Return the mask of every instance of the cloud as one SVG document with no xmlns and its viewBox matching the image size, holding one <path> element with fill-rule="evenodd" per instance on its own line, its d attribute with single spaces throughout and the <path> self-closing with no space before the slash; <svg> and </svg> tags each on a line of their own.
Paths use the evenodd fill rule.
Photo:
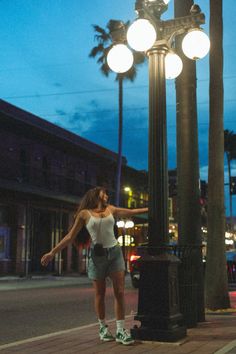
<svg viewBox="0 0 236 354">
<path fill-rule="evenodd" d="M 66 111 L 58 109 L 57 108 L 56 113 L 58 116 L 64 116 L 62 117 L 66 116 L 67 112 L 66 114 Z"/>
<path fill-rule="evenodd" d="M 201 166 L 200 169 L 200 179 L 203 180 L 207 181 L 208 179 L 208 165 L 204 165 L 206 166 Z"/>
<path fill-rule="evenodd" d="M 56 114 L 64 120 L 60 121 L 59 125 L 81 136 L 90 130 L 93 130 L 94 124 L 96 122 L 97 118 L 96 110 L 99 106 L 96 100 L 91 100 L 86 108 L 75 106 L 72 111 L 67 111 L 63 109 L 56 109 Z M 91 114 L 94 110 L 95 114 Z M 54 124 L 58 124 L 58 121 Z"/>
</svg>

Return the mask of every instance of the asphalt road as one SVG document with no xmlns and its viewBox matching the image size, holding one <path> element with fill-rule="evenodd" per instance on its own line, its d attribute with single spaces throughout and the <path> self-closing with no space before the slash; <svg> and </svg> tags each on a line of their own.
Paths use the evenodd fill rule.
<svg viewBox="0 0 236 354">
<path fill-rule="evenodd" d="M 94 310 L 93 303 L 94 293 L 92 285 L 85 284 L 83 285 L 71 285 L 54 288 L 34 288 L 15 290 L 8 290 L 0 292 L 0 345 L 24 339 L 84 325 L 96 322 L 97 320 Z M 137 310 L 137 291 L 128 284 L 126 287 L 126 314 L 134 314 Z M 107 311 L 107 319 L 114 319 L 113 300 L 113 295 L 110 281 L 107 287 L 106 301 Z"/>
</svg>

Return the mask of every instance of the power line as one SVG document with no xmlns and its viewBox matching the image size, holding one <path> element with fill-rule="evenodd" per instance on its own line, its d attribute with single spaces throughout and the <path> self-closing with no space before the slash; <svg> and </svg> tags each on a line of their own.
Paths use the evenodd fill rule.
<svg viewBox="0 0 236 354">
<path fill-rule="evenodd" d="M 93 132 L 100 133 L 104 133 L 117 132 L 117 129 L 115 128 L 113 129 L 98 129 L 94 130 L 90 129 L 89 132 L 90 133 L 95 133 Z M 144 127 L 136 127 L 130 126 L 132 127 L 127 126 L 124 130 L 124 134 L 126 132 L 128 133 L 131 128 L 133 132 L 134 131 L 147 130 L 148 128 L 148 126 Z M 167 129 L 170 128 L 176 127 L 176 124 L 172 123 L 168 124 L 167 125 Z M 198 123 L 198 126 L 208 126 L 209 124 L 210 123 L 203 122 L 202 123 Z M 80 134 L 79 132 L 75 132 L 76 134 Z M 230 123 L 227 121 L 223 122 L 226 123 Z M 66 129 L 68 129 L 67 127 Z"/>
<path fill-rule="evenodd" d="M 62 96 L 67 95 L 82 94 L 100 92 L 113 91 L 116 89 L 101 89 L 97 90 L 93 90 L 75 91 L 58 93 L 40 94 L 31 95 L 13 96 L 8 96 L 2 98 L 4 99 L 14 99 L 31 98 L 49 97 L 52 96 Z"/>
<path fill-rule="evenodd" d="M 103 110 L 86 111 L 82 111 L 80 114 L 81 116 L 87 114 L 85 115 L 96 114 L 115 113 L 116 113 L 120 110 L 116 109 L 105 109 Z M 146 106 L 142 106 L 144 107 L 125 107 L 123 108 L 123 112 L 134 111 L 148 110 L 148 107 Z M 49 114 L 45 113 L 43 114 L 37 114 L 41 117 L 58 117 L 62 116 L 62 115 L 54 113 L 55 114 Z M 198 105 L 206 105 L 210 103 L 206 101 L 204 102 L 199 102 Z M 235 102 L 236 100 L 236 99 L 227 99 L 229 100 L 224 100 L 224 102 Z M 166 106 L 169 107 L 174 107 L 177 105 L 173 104 L 170 104 Z M 63 116 L 67 116 L 69 114 L 63 114 Z"/>
<path fill-rule="evenodd" d="M 97 93 L 117 91 L 117 89 L 115 88 L 110 88 L 108 89 L 95 89 L 87 90 L 73 91 L 53 93 L 44 94 L 40 94 L 15 96 L 6 96 L 2 98 L 5 99 L 15 99 L 32 98 L 36 98 L 47 97 L 58 96 L 73 95 L 84 94 L 93 93 Z M 135 85 L 131 86 L 125 87 L 125 90 L 135 89 L 146 88 L 149 86 L 147 85 Z M 224 80 L 232 79 L 236 78 L 236 76 L 228 76 L 230 77 L 225 77 Z M 201 79 L 196 81 L 200 82 L 204 82 L 209 80 L 207 79 Z M 170 82 L 169 85 L 173 84 L 173 82 Z"/>
</svg>

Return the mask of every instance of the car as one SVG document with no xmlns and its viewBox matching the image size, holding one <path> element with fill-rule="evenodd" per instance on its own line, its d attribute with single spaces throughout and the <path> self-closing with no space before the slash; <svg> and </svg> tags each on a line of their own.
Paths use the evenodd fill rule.
<svg viewBox="0 0 236 354">
<path fill-rule="evenodd" d="M 131 279 L 132 286 L 135 288 L 138 288 L 139 286 L 140 273 L 139 266 L 139 258 L 140 260 L 141 256 L 134 254 L 133 253 L 130 257 L 129 263 L 129 267 Z"/>
</svg>

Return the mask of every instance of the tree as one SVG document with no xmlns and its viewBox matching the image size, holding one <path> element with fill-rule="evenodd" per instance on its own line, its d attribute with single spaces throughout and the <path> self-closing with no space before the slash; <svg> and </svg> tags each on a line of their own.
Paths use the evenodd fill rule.
<svg viewBox="0 0 236 354">
<path fill-rule="evenodd" d="M 223 117 L 223 97 L 224 93 L 223 88 L 223 29 L 222 6 L 222 0 L 210 0 L 210 37 L 211 41 L 210 64 L 210 83 L 209 87 L 210 101 L 210 115 L 209 138 L 209 162 L 208 185 L 208 227 L 207 250 L 205 282 L 206 290 L 206 306 L 213 310 L 226 308 L 230 307 L 230 302 L 228 292 L 225 246 L 225 219 L 224 196 L 224 140 Z"/>
<path fill-rule="evenodd" d="M 107 25 L 105 30 L 97 25 L 93 25 L 95 33 L 95 40 L 97 41 L 98 45 L 93 48 L 88 56 L 93 58 L 98 57 L 97 62 L 100 66 L 100 69 L 103 75 L 107 76 L 111 73 L 111 69 L 109 67 L 107 63 L 107 55 L 113 44 L 112 34 L 124 25 L 126 31 L 130 23 L 128 22 L 124 24 L 120 21 L 116 20 L 110 20 Z M 122 158 L 122 152 L 123 118 L 123 80 L 127 79 L 133 82 L 137 74 L 137 64 L 143 63 L 145 59 L 144 55 L 138 52 L 134 52 L 134 63 L 130 70 L 125 73 L 121 74 L 117 74 L 116 81 L 118 81 L 119 89 L 119 118 L 118 141 L 118 156 L 117 161 L 116 184 L 116 192 L 115 203 L 118 207 L 120 200 L 120 186 L 121 180 Z"/>
<path fill-rule="evenodd" d="M 201 253 L 201 216 L 200 209 L 199 168 L 198 145 L 198 125 L 196 87 L 196 62 L 187 58 L 183 53 L 182 46 L 183 35 L 176 38 L 176 49 L 183 62 L 183 70 L 180 76 L 176 80 L 176 98 L 177 112 L 176 116 L 177 136 L 177 164 L 178 186 L 177 200 L 178 202 L 178 218 L 179 244 L 182 246 L 193 246 L 191 256 L 191 262 L 194 268 L 188 270 L 193 278 L 193 282 L 197 284 L 197 291 L 196 304 L 192 302 L 192 307 L 197 308 L 195 322 L 204 321 L 204 286 Z M 193 0 L 175 0 L 175 17 L 182 17 L 190 14 L 190 10 L 193 4 Z M 190 317 L 194 320 L 194 315 Z"/>
</svg>

